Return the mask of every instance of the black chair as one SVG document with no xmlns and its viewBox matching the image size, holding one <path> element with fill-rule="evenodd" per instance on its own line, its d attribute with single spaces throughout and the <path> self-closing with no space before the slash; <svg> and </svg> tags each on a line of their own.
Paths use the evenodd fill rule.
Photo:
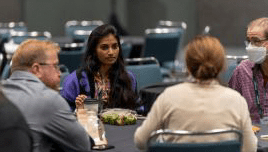
<svg viewBox="0 0 268 152">
<path fill-rule="evenodd" d="M 29 128 L 23 116 L 17 107 L 11 103 L 8 99 L 7 100 L 1 92 L 0 95 L 0 145 L 0 151 L 3 152 L 31 152 L 33 148 L 33 141 L 31 133 Z"/>
<path fill-rule="evenodd" d="M 126 64 L 126 69 L 131 71 L 132 72 L 133 72 L 136 77 L 137 83 L 137 91 L 140 91 L 141 88 L 152 84 L 162 82 L 163 80 L 160 69 L 159 63 L 156 58 L 152 57 L 147 57 L 149 58 L 137 58 L 125 59 Z"/>
<path fill-rule="evenodd" d="M 77 69 L 82 63 L 82 59 L 85 52 L 85 44 L 83 43 L 72 43 L 70 44 L 65 44 L 61 46 L 61 51 L 59 53 L 59 63 L 64 65 L 68 68 L 70 73 Z"/>
<path fill-rule="evenodd" d="M 239 152 L 241 148 L 242 142 L 242 132 L 238 130 L 230 129 L 213 129 L 215 130 L 201 131 L 196 131 L 174 130 L 158 130 L 152 133 L 150 138 L 148 142 L 148 151 L 151 152 L 168 152 L 166 151 L 173 152 L 177 151 L 182 152 Z M 196 136 L 217 136 L 217 137 L 226 135 L 227 134 L 234 134 L 233 138 L 229 139 L 225 138 L 224 140 L 210 142 L 206 141 L 194 143 L 195 142 L 181 142 L 183 143 L 177 142 L 168 142 L 164 136 L 168 136 L 170 138 L 174 138 L 172 139 L 184 136 L 192 136 L 192 138 L 196 138 Z"/>
<path fill-rule="evenodd" d="M 93 20 L 89 21 L 83 20 L 84 21 L 70 20 L 72 21 L 67 21 L 65 24 L 65 35 L 72 38 L 74 43 L 75 42 L 78 43 L 85 42 L 87 37 L 88 37 L 92 30 L 93 30 L 97 27 L 104 24 L 104 22 L 100 20 Z"/>
</svg>

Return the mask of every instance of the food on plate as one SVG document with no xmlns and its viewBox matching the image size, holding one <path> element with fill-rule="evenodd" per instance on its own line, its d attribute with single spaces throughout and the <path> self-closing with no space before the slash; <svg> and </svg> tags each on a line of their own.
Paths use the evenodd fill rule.
<svg viewBox="0 0 268 152">
<path fill-rule="evenodd" d="M 119 126 L 128 125 L 135 124 L 137 119 L 136 116 L 130 113 L 126 114 L 118 113 L 114 112 L 114 113 L 112 112 L 110 113 L 103 113 L 101 116 L 101 121 L 102 119 L 103 123 L 105 123 L 113 125 L 121 125 Z"/>
<path fill-rule="evenodd" d="M 254 132 L 254 133 L 258 133 L 260 131 L 260 127 L 256 126 L 254 126 L 253 124 L 252 129 Z"/>
</svg>

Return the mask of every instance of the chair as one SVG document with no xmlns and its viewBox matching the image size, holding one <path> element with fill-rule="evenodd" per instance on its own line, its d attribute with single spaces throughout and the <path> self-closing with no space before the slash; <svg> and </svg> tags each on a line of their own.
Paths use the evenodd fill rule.
<svg viewBox="0 0 268 152">
<path fill-rule="evenodd" d="M 60 77 L 60 89 L 58 90 L 61 90 L 63 86 L 64 81 L 67 75 L 68 76 L 70 74 L 69 69 L 68 70 L 67 66 L 63 65 L 60 65 L 61 76 Z"/>
<path fill-rule="evenodd" d="M 179 51 L 178 51 L 183 38 L 184 30 L 185 29 L 179 28 L 157 28 L 155 29 L 146 29 L 145 32 L 145 48 L 143 51 L 142 56 L 145 57 L 153 56 L 154 57 L 160 62 L 161 68 L 161 73 L 165 76 L 169 76 L 171 72 L 174 67 L 174 62 Z"/>
<path fill-rule="evenodd" d="M 31 152 L 33 149 L 33 141 L 31 133 L 28 125 L 27 124 L 25 119 L 19 109 L 7 99 L 6 99 L 2 93 L 0 93 L 0 145 L 0 151 L 3 152 Z"/>
<path fill-rule="evenodd" d="M 6 61 L 8 62 L 4 65 L 3 70 L 1 74 L 1 79 L 3 80 L 4 78 L 4 80 L 9 78 L 11 74 L 11 68 L 12 62 L 10 61 Z"/>
<path fill-rule="evenodd" d="M 123 58 L 129 58 L 130 56 L 131 51 L 132 49 L 132 45 L 129 43 L 122 42 L 121 45 L 122 50 L 122 54 Z"/>
<path fill-rule="evenodd" d="M 88 32 L 93 30 L 97 27 L 104 24 L 103 21 L 99 20 L 85 21 L 86 20 L 81 21 L 73 20 L 71 21 L 67 21 L 65 25 L 65 35 L 70 37 L 74 39 L 72 40 L 75 42 L 85 42 L 86 39 L 91 32 L 89 34 Z M 85 31 L 87 32 L 82 32 Z"/>
<path fill-rule="evenodd" d="M 163 80 L 160 70 L 160 67 L 158 62 L 156 58 L 152 57 L 147 57 L 149 58 L 137 58 L 125 59 L 126 64 L 127 62 L 126 69 L 131 71 L 132 72 L 133 72 L 136 77 L 137 83 L 137 90 L 138 92 L 141 88 L 155 83 L 162 82 Z"/>
<path fill-rule="evenodd" d="M 159 61 L 161 65 L 165 62 L 170 61 L 174 61 L 178 49 L 178 45 L 181 39 L 181 37 L 184 31 L 182 29 L 174 28 L 156 28 L 154 29 L 146 29 L 145 32 L 145 48 L 143 51 L 142 55 L 143 57 L 147 57 L 154 56 Z"/>
<path fill-rule="evenodd" d="M 182 30 L 183 32 L 181 36 L 180 40 L 178 44 L 178 49 L 177 47 L 178 51 L 182 52 L 181 51 L 182 45 L 184 37 L 185 32 L 187 28 L 187 24 L 185 22 L 181 21 L 176 21 L 164 20 L 160 20 L 159 22 L 158 20 L 157 27 L 158 28 L 177 28 Z M 177 55 L 182 55 L 177 53 L 176 55 L 179 56 Z"/>
<path fill-rule="evenodd" d="M 10 32 L 11 30 L 16 31 L 22 31 L 27 32 L 28 30 L 28 29 L 25 23 L 23 22 L 9 22 L 7 23 L 0 23 L 0 38 L 5 41 L 8 41 L 10 38 Z"/>
<path fill-rule="evenodd" d="M 81 66 L 82 62 L 82 58 L 85 52 L 85 44 L 83 43 L 72 43 L 70 44 L 65 44 L 61 46 L 61 52 L 60 50 L 58 57 L 59 55 L 59 63 L 65 65 L 69 70 L 71 72 L 75 70 L 80 66 Z"/>
<path fill-rule="evenodd" d="M 242 132 L 238 130 L 230 129 L 213 129 L 215 130 L 203 131 L 196 131 L 174 130 L 158 130 L 152 133 L 149 140 L 148 141 L 148 151 L 151 152 L 167 152 L 165 151 L 173 152 L 177 151 L 182 152 L 239 152 L 241 148 L 242 142 Z M 225 137 L 225 140 L 210 142 L 205 141 L 201 142 L 179 142 L 173 143 L 165 141 L 164 136 L 175 137 L 190 136 L 193 138 L 197 136 L 201 137 L 208 136 L 218 136 L 216 137 L 222 136 L 227 134 L 232 134 L 239 138 L 227 139 Z"/>
<path fill-rule="evenodd" d="M 226 58 L 227 63 L 226 65 L 226 69 L 222 71 L 219 75 L 220 80 L 222 84 L 228 86 L 228 83 L 237 65 L 239 65 L 239 63 L 243 60 L 248 58 L 248 56 L 235 56 L 227 55 Z"/>
<path fill-rule="evenodd" d="M 33 32 L 17 31 L 11 30 L 13 31 L 10 31 L 11 36 L 10 41 L 12 41 L 16 44 L 20 44 L 22 42 L 27 39 L 33 39 L 46 40 L 50 40 L 52 37 L 51 33 L 47 31 L 43 32 L 31 31 Z"/>
</svg>

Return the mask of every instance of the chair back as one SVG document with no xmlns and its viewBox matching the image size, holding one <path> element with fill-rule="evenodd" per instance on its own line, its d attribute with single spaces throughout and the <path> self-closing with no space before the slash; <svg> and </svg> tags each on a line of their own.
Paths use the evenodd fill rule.
<svg viewBox="0 0 268 152">
<path fill-rule="evenodd" d="M 238 130 L 232 129 L 213 129 L 215 130 L 201 131 L 196 131 L 174 130 L 158 130 L 152 133 L 148 142 L 148 151 L 151 152 L 162 152 L 169 151 L 190 152 L 239 152 L 241 148 L 242 142 L 242 132 Z M 173 143 L 165 141 L 164 136 L 166 135 L 176 137 L 189 136 L 193 136 L 193 138 L 197 136 L 220 136 L 226 134 L 233 134 L 237 137 L 232 139 L 214 142 L 205 142 L 207 141 L 201 142 L 186 142 L 178 143 L 180 142 Z"/>
<path fill-rule="evenodd" d="M 61 74 L 60 79 L 60 89 L 58 90 L 61 90 L 63 86 L 64 81 L 67 75 L 68 76 L 70 74 L 69 69 L 67 68 L 68 67 L 62 64 L 61 66 L 60 64 L 60 70 Z"/>
<path fill-rule="evenodd" d="M 122 54 L 123 58 L 129 58 L 131 53 L 132 47 L 133 46 L 129 43 L 122 42 L 121 45 L 122 50 Z"/>
<path fill-rule="evenodd" d="M 157 28 L 155 29 L 146 29 L 145 32 L 145 48 L 143 51 L 142 56 L 145 57 L 149 57 L 154 56 L 160 63 L 161 64 L 164 62 L 170 61 L 174 61 L 175 58 L 177 53 L 182 36 L 184 32 L 184 30 L 183 29 L 175 28 Z"/>
<path fill-rule="evenodd" d="M 50 40 L 52 37 L 51 33 L 47 31 L 43 32 L 31 31 L 33 32 L 17 31 L 11 31 L 10 33 L 11 35 L 11 39 L 9 40 L 12 40 L 15 44 L 19 44 L 23 42 L 24 40 L 29 39 L 47 40 Z"/>
<path fill-rule="evenodd" d="M 11 30 L 16 31 L 22 31 L 27 32 L 28 30 L 28 29 L 25 23 L 23 22 L 9 22 L 7 23 L 0 23 L 0 38 L 3 40 L 8 41 L 10 38 L 10 32 Z"/>
<path fill-rule="evenodd" d="M 163 80 L 160 70 L 160 66 L 159 63 L 156 58 L 152 57 L 147 57 L 149 58 L 137 58 L 125 59 L 126 64 L 127 62 L 126 69 L 128 70 L 132 72 L 133 72 L 136 77 L 137 83 L 137 90 L 139 91 L 141 88 L 155 83 L 162 82 Z"/>
<path fill-rule="evenodd" d="M 0 145 L 0 151 L 3 152 L 31 152 L 33 149 L 33 141 L 30 129 L 26 122 L 26 121 L 19 109 L 9 101 L 4 96 L 1 92 L 0 94 Z"/>
<path fill-rule="evenodd" d="M 72 38 L 74 42 L 85 42 L 89 35 L 90 35 L 91 31 L 95 29 L 97 27 L 104 24 L 104 22 L 100 20 L 84 21 L 86 20 L 81 21 L 73 20 L 71 21 L 67 21 L 65 25 L 65 35 L 70 37 Z"/>
<path fill-rule="evenodd" d="M 71 72 L 77 69 L 82 63 L 82 59 L 85 52 L 85 44 L 83 43 L 73 43 L 69 44 L 65 44 L 61 46 L 61 51 L 60 51 L 58 56 L 59 58 L 59 63 L 64 65 L 68 68 L 69 72 Z"/>
<path fill-rule="evenodd" d="M 226 69 L 223 70 L 219 75 L 220 81 L 222 84 L 227 86 L 229 81 L 232 76 L 233 72 L 236 68 L 236 66 L 238 66 L 241 61 L 248 58 L 248 56 L 235 56 L 227 55 L 226 58 Z"/>
<path fill-rule="evenodd" d="M 1 79 L 4 80 L 9 78 L 11 74 L 11 66 L 12 62 L 10 61 L 6 61 L 8 62 L 4 65 L 2 66 L 4 66 L 3 69 L 2 73 L 1 74 Z"/>
</svg>

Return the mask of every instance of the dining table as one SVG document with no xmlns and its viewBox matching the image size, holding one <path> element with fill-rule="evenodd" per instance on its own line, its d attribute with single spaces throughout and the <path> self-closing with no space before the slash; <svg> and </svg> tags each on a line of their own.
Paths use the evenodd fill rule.
<svg viewBox="0 0 268 152">
<path fill-rule="evenodd" d="M 263 124 L 259 124 L 261 125 L 257 125 L 261 128 L 260 130 L 256 135 L 258 139 L 258 148 L 257 152 L 268 152 L 268 141 L 267 139 L 265 140 L 260 137 L 263 135 L 268 135 L 268 125 Z"/>
<path fill-rule="evenodd" d="M 134 134 L 136 129 L 142 124 L 143 120 L 144 119 L 138 119 L 136 123 L 136 124 L 120 126 L 107 124 L 104 125 L 105 127 L 106 136 L 108 140 L 108 144 L 109 146 L 113 146 L 113 148 L 105 150 L 101 150 L 103 151 L 110 152 L 137 152 L 141 151 L 139 149 L 135 147 L 134 140 Z M 258 139 L 258 145 L 257 152 L 268 152 L 268 140 L 264 140 L 260 138 L 261 135 L 265 135 L 268 134 L 268 125 L 261 125 L 261 130 L 256 135 Z M 100 150 L 91 150 L 94 152 L 98 151 Z"/>
<path fill-rule="evenodd" d="M 107 124 L 104 125 L 105 129 L 106 137 L 108 141 L 108 145 L 111 146 L 115 147 L 113 148 L 102 151 L 109 152 L 139 152 L 139 149 L 135 147 L 134 140 L 134 134 L 136 129 L 141 125 L 143 121 L 142 119 L 138 119 L 135 124 L 129 125 L 120 126 Z M 93 152 L 99 150 L 92 150 Z"/>
<path fill-rule="evenodd" d="M 109 146 L 113 146 L 115 148 L 108 149 L 102 151 L 111 152 L 137 152 L 141 151 L 139 149 L 135 147 L 134 140 L 134 134 L 136 129 L 142 124 L 143 120 L 139 120 L 139 118 L 136 123 L 136 124 L 120 126 L 107 124 L 104 125 L 105 127 L 106 136 L 108 140 L 108 144 Z M 268 152 L 268 140 L 264 140 L 260 138 L 261 135 L 265 135 L 268 134 L 268 125 L 261 125 L 261 130 L 256 135 L 258 139 L 258 145 L 257 152 Z M 99 150 L 92 150 L 94 152 Z"/>
</svg>

